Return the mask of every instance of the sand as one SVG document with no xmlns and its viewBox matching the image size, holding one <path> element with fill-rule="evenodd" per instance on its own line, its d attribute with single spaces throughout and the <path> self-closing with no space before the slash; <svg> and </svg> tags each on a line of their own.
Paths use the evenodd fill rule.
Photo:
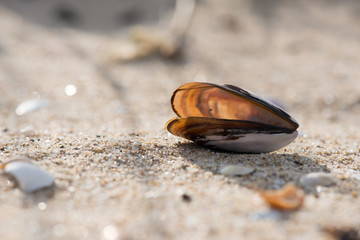
<svg viewBox="0 0 360 240">
<path fill-rule="evenodd" d="M 360 223 L 360 156 L 358 119 L 360 112 L 360 41 L 360 4 L 356 1 L 279 1 L 251 0 L 199 1 L 187 34 L 182 56 L 178 59 L 170 60 L 157 55 L 130 62 L 111 62 L 108 57 L 110 44 L 128 40 L 128 30 L 134 24 L 165 27 L 174 4 L 167 1 L 154 1 L 146 7 L 139 1 L 115 3 L 111 1 L 85 3 L 79 0 L 67 5 L 60 1 L 11 1 L 2 0 L 0 6 L 0 161 L 5 162 L 20 156 L 31 158 L 35 164 L 56 177 L 55 188 L 33 194 L 24 194 L 3 176 L 0 179 L 0 239 L 319 239 L 359 239 Z M 212 151 L 170 134 L 164 129 L 166 122 L 174 116 L 170 104 L 171 93 L 180 85 L 192 81 L 202 81 L 239 86 L 279 103 L 300 123 L 299 136 L 293 143 L 280 150 L 267 154 L 240 154 Z M 288 183 L 293 183 L 306 192 L 304 205 L 296 211 L 282 212 L 270 209 L 258 194 L 259 190 L 279 189 Z M 336 186 L 318 188 L 315 193 L 300 187 L 299 178 L 308 172 L 328 172 L 336 181 Z M 47 107 L 20 116 L 16 114 L 16 108 L 21 102 L 38 97 L 47 102 Z M 220 174 L 220 168 L 232 164 L 256 168 L 254 173 L 239 177 L 227 177 Z M 76 94 L 64 91 L 69 84 L 76 87 Z"/>
</svg>

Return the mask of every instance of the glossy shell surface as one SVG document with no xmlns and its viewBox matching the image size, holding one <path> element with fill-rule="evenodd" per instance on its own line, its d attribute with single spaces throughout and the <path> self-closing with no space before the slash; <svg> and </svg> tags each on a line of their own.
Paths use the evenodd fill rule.
<svg viewBox="0 0 360 240">
<path fill-rule="evenodd" d="M 278 107 L 243 89 L 230 85 L 226 85 L 222 86 L 210 83 L 199 83 L 195 82 L 185 84 L 179 87 L 173 94 L 171 101 L 174 112 L 179 116 L 169 120 L 166 126 L 167 130 L 173 134 L 193 141 L 201 145 L 208 146 L 216 149 L 235 152 L 252 153 L 262 153 L 274 151 L 287 145 L 293 141 L 297 136 L 298 123 L 288 114 Z"/>
<path fill-rule="evenodd" d="M 30 193 L 46 188 L 50 187 L 54 185 L 54 178 L 47 172 L 43 170 L 32 164 L 29 160 L 23 159 L 18 159 L 5 163 L 0 166 L 0 170 L 4 173 L 13 177 L 16 181 L 18 186 L 22 191 L 26 193 Z"/>
</svg>

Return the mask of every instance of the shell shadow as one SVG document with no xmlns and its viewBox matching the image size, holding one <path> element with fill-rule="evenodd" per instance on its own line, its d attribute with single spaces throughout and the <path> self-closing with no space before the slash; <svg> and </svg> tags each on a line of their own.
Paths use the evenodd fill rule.
<svg viewBox="0 0 360 240">
<path fill-rule="evenodd" d="M 52 199 L 55 195 L 57 190 L 56 187 L 52 186 L 44 189 L 41 189 L 33 193 L 27 193 L 29 194 L 24 193 L 22 201 L 24 207 L 29 207 L 37 205 L 39 205 L 39 208 L 46 207 L 46 203 Z"/>
<path fill-rule="evenodd" d="M 217 151 L 205 148 L 192 143 L 178 143 L 179 153 L 184 159 L 198 166 L 205 171 L 209 171 L 216 175 L 220 175 L 220 170 L 223 166 L 232 165 L 240 165 L 253 168 L 256 170 L 251 174 L 242 176 L 228 177 L 229 180 L 240 185 L 253 189 L 277 189 L 288 183 L 292 182 L 299 186 L 299 178 L 303 175 L 310 172 L 330 172 L 330 170 L 325 166 L 319 164 L 313 159 L 294 153 L 290 154 L 284 153 L 244 154 Z"/>
</svg>

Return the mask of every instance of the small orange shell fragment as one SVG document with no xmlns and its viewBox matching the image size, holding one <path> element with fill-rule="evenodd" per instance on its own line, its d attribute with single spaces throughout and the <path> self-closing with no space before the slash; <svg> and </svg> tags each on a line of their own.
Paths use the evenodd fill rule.
<svg viewBox="0 0 360 240">
<path fill-rule="evenodd" d="M 301 207 L 304 201 L 304 195 L 303 191 L 296 187 L 295 185 L 291 184 L 287 184 L 282 188 L 278 190 L 264 191 L 260 191 L 259 193 L 262 198 L 273 208 L 275 208 L 281 210 L 295 210 Z"/>
</svg>

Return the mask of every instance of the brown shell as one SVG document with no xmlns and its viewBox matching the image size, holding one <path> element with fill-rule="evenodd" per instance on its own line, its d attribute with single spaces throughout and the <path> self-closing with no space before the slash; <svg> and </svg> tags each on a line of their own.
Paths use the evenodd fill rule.
<svg viewBox="0 0 360 240">
<path fill-rule="evenodd" d="M 166 125 L 167 130 L 173 134 L 193 141 L 200 144 L 228 151 L 245 152 L 251 152 L 256 153 L 273 151 L 287 145 L 296 138 L 297 134 L 298 123 L 286 113 L 276 106 L 240 88 L 230 85 L 221 86 L 210 83 L 202 83 L 195 82 L 185 84 L 178 88 L 173 94 L 171 100 L 172 107 L 178 117 L 170 120 Z"/>
<path fill-rule="evenodd" d="M 230 85 L 219 86 L 219 85 L 208 83 L 187 83 L 178 88 L 173 94 L 171 101 L 174 112 L 180 117 L 203 117 L 223 119 L 235 119 L 256 122 L 294 130 L 298 128 L 298 123 L 282 110 L 276 106 L 240 88 Z"/>
</svg>

